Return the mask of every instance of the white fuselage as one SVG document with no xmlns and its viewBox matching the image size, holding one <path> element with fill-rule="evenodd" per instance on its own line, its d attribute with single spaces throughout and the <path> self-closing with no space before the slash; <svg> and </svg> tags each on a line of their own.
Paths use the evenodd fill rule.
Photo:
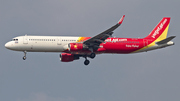
<svg viewBox="0 0 180 101">
<path fill-rule="evenodd" d="M 68 43 L 72 43 L 77 41 L 79 37 L 72 37 L 56 36 L 21 36 L 13 38 L 13 40 L 5 44 L 5 47 L 12 50 L 19 51 L 36 52 L 60 52 L 65 51 L 68 47 Z"/>
<path fill-rule="evenodd" d="M 13 38 L 13 40 L 6 43 L 5 46 L 7 48 L 11 50 L 18 51 L 35 52 L 63 52 L 69 49 L 68 44 L 71 43 L 75 43 L 80 41 L 80 37 L 75 37 L 59 36 L 20 36 L 18 37 Z M 168 42 L 168 43 L 160 45 L 155 44 L 152 46 L 142 50 L 137 51 L 134 53 L 138 52 L 141 52 L 148 51 L 152 50 L 169 46 L 175 44 L 171 41 Z"/>
</svg>

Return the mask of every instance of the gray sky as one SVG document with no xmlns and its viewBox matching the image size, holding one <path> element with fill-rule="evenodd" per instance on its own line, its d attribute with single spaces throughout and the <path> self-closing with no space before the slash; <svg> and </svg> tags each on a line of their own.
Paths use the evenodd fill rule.
<svg viewBox="0 0 180 101">
<path fill-rule="evenodd" d="M 88 1 L 82 0 L 13 0 L 0 0 L 0 51 L 0 100 L 3 101 L 179 101 L 180 99 L 180 72 L 179 54 L 180 50 L 179 45 L 180 39 L 178 38 L 180 18 L 179 8 L 180 1 L 176 0 L 96 0 L 92 0 Z M 27 34 L 30 35 L 45 35 L 94 36 L 114 25 L 125 13 L 126 16 L 123 23 L 118 29 L 116 29 L 113 35 L 117 37 L 146 37 L 149 33 L 163 17 L 167 16 L 171 17 L 171 19 L 168 36 L 174 35 L 178 37 L 174 38 L 175 45 L 170 47 L 145 53 L 132 54 L 128 55 L 118 54 L 110 54 L 98 55 L 94 60 L 90 59 L 91 63 L 87 66 L 83 65 L 84 59 L 82 59 L 68 63 L 62 63 L 59 59 L 59 53 L 28 53 L 26 62 L 22 60 L 23 54 L 22 52 L 16 52 L 5 49 L 4 44 L 9 41 L 14 37 Z"/>
</svg>

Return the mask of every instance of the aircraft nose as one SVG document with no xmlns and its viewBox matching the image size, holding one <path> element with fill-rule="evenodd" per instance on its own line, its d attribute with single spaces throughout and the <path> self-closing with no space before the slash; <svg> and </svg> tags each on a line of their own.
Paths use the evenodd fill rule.
<svg viewBox="0 0 180 101">
<path fill-rule="evenodd" d="M 10 48 L 10 43 L 8 41 L 5 45 L 5 46 L 7 49 Z"/>
</svg>

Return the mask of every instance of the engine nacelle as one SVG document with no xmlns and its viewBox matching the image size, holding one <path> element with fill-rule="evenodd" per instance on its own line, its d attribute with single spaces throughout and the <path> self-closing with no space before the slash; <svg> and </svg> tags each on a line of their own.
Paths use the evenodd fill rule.
<svg viewBox="0 0 180 101">
<path fill-rule="evenodd" d="M 79 59 L 79 56 L 75 56 L 74 54 L 65 53 L 61 53 L 63 54 L 60 54 L 60 60 L 63 62 L 71 62 L 71 61 Z"/>
<path fill-rule="evenodd" d="M 70 51 L 80 51 L 85 49 L 84 45 L 82 44 L 84 43 L 70 43 L 69 46 L 68 46 Z"/>
</svg>

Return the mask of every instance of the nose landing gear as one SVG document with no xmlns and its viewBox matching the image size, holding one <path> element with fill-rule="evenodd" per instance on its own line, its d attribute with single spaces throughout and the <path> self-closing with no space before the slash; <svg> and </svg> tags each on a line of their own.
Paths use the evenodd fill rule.
<svg viewBox="0 0 180 101">
<path fill-rule="evenodd" d="M 26 60 L 26 56 L 27 52 L 26 51 L 22 51 L 24 52 L 23 60 Z"/>
</svg>

